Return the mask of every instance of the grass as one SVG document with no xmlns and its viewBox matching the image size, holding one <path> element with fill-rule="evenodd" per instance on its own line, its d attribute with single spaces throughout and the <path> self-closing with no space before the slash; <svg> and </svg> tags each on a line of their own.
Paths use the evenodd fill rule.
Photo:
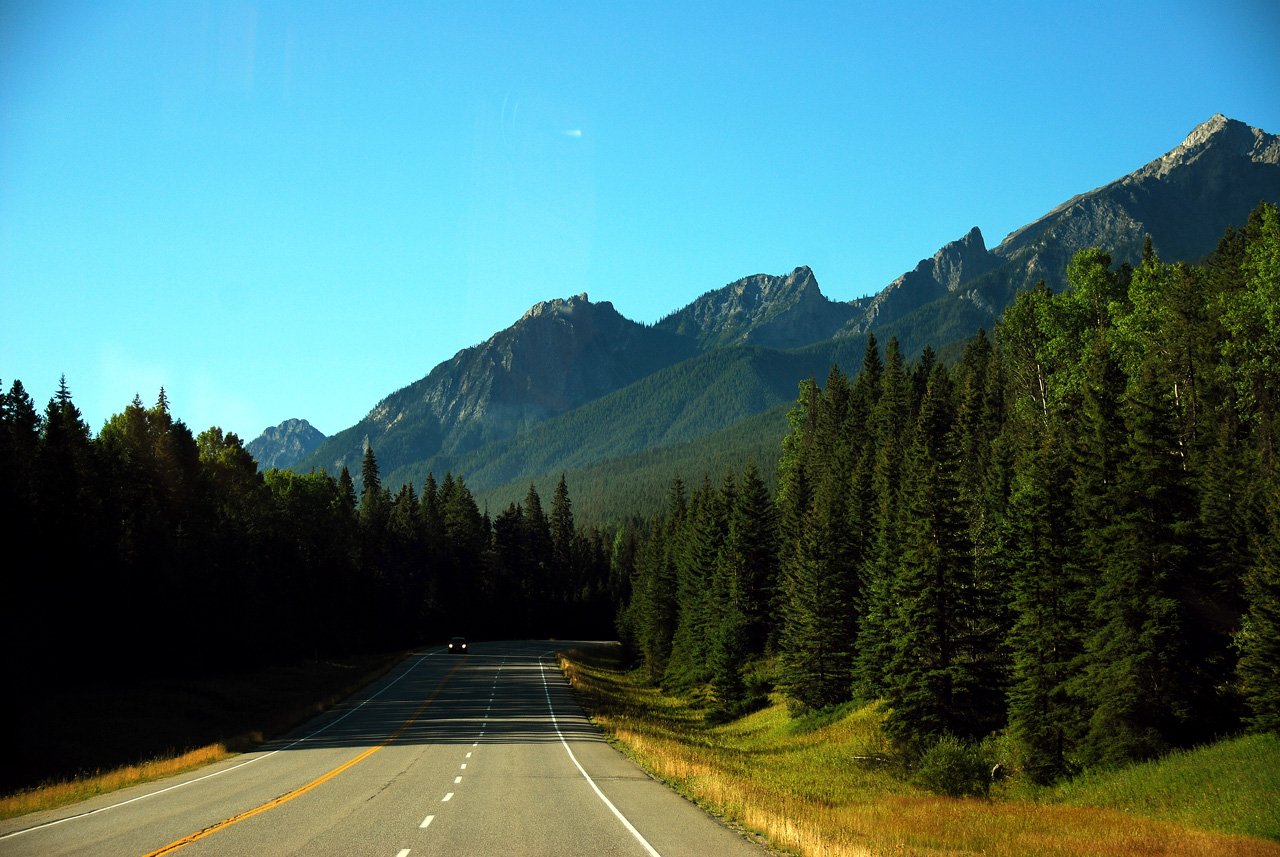
<svg viewBox="0 0 1280 857">
<path fill-rule="evenodd" d="M 1280 735 L 1246 735 L 1188 751 L 1177 751 L 1158 761 L 1140 764 L 1115 772 L 1087 773 L 1055 788 L 1050 798 L 1065 804 L 1103 806 L 1142 816 L 1280 841 Z"/>
<path fill-rule="evenodd" d="M 246 751 L 309 720 L 387 672 L 404 657 L 398 654 L 276 666 L 242 674 L 145 682 L 125 687 L 96 687 L 80 697 L 51 694 L 28 702 L 22 730 L 8 739 L 24 748 L 41 748 L 42 756 L 23 758 L 22 774 L 36 780 L 35 785 L 13 788 L 0 799 L 0 820 L 70 804 L 104 793 L 189 771 Z M 64 772 L 72 765 L 78 766 L 71 776 Z"/>
<path fill-rule="evenodd" d="M 1242 739 L 1114 774 L 1097 773 L 1052 790 L 1031 793 L 1014 781 L 994 790 L 991 798 L 946 798 L 924 792 L 903 779 L 880 729 L 881 716 L 873 706 L 847 706 L 792 721 L 780 699 L 761 711 L 720 726 L 706 725 L 700 712 L 619 669 L 616 647 L 563 652 L 560 664 L 595 722 L 614 743 L 649 771 L 713 813 L 767 837 L 773 847 L 803 855 L 1036 855 L 1108 855 L 1280 855 L 1274 832 L 1279 813 L 1275 781 L 1280 764 L 1280 742 Z"/>
</svg>

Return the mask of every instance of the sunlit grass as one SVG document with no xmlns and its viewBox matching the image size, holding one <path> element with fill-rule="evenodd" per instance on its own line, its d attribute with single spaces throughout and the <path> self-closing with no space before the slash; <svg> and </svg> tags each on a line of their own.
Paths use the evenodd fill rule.
<svg viewBox="0 0 1280 857">
<path fill-rule="evenodd" d="M 1052 798 L 1067 804 L 1104 806 L 1143 816 L 1180 822 L 1197 827 L 1251 835 L 1280 841 L 1280 737 L 1273 735 L 1247 735 L 1189 751 L 1177 751 L 1162 759 L 1113 772 L 1087 773 L 1052 790 Z"/>
<path fill-rule="evenodd" d="M 36 811 L 55 808 L 80 801 L 129 786 L 145 783 L 191 770 L 235 756 L 223 743 L 216 743 L 172 757 L 159 759 L 135 765 L 124 766 L 104 773 L 99 773 L 22 791 L 0 799 L 0 818 L 8 818 Z"/>
<path fill-rule="evenodd" d="M 561 665 L 595 721 L 613 742 L 661 779 L 714 813 L 767 837 L 773 846 L 806 855 L 1116 855 L 1280 855 L 1280 844 L 1214 829 L 1200 811 L 1187 816 L 1166 808 L 1151 812 L 1131 800 L 1143 787 L 1136 781 L 1128 788 L 1129 802 L 1107 795 L 1103 777 L 1077 793 L 1044 791 L 1034 799 L 945 798 L 924 793 L 901 778 L 880 728 L 881 716 L 874 706 L 849 706 L 792 721 L 781 702 L 721 727 L 705 725 L 700 712 L 620 671 L 610 649 L 564 652 Z M 1249 831 L 1266 834 L 1265 824 Z M 1250 803 L 1260 807 L 1265 794 Z"/>
</svg>

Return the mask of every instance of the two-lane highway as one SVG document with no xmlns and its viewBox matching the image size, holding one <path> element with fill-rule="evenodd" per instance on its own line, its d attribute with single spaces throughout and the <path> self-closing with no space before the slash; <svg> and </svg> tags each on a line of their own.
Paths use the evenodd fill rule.
<svg viewBox="0 0 1280 857">
<path fill-rule="evenodd" d="M 294 854 L 423 857 L 430 855 L 755 855 L 762 850 L 714 821 L 608 746 L 586 719 L 551 657 L 570 643 L 506 642 L 472 645 L 470 654 L 456 657 L 437 649 L 417 654 L 383 680 L 294 733 L 255 752 L 183 776 L 114 793 L 75 806 L 0 822 L 0 855 L 259 855 Z"/>
</svg>

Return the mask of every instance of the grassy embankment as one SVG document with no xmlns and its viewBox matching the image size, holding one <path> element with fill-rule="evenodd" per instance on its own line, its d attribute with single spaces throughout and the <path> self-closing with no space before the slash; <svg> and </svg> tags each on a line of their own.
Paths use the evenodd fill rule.
<svg viewBox="0 0 1280 857">
<path fill-rule="evenodd" d="M 98 688 L 84 698 L 52 695 L 28 702 L 22 739 L 26 746 L 47 748 L 27 769 L 46 769 L 33 778 L 40 783 L 0 797 L 0 819 L 77 802 L 104 793 L 188 771 L 244 752 L 311 719 L 389 671 L 404 655 L 396 654 L 270 667 L 244 674 L 145 682 L 126 687 Z M 63 774 L 70 764 L 89 769 L 73 777 Z"/>
<path fill-rule="evenodd" d="M 1087 775 L 1051 789 L 1034 789 L 1013 776 L 993 788 L 989 799 L 934 796 L 909 784 L 897 770 L 874 707 L 849 707 L 792 720 L 781 702 L 734 722 L 716 726 L 705 723 L 701 712 L 680 699 L 642 685 L 638 678 L 619 669 L 615 648 L 564 652 L 560 664 L 593 719 L 611 740 L 651 772 L 717 815 L 765 835 L 774 847 L 805 855 L 1115 855 L 1280 855 L 1280 739 L 1274 736 L 1246 736 L 1119 771 Z"/>
</svg>

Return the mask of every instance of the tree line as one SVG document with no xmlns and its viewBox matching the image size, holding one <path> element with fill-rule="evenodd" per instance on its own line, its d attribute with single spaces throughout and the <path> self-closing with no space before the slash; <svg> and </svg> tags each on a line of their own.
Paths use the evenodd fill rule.
<svg viewBox="0 0 1280 857">
<path fill-rule="evenodd" d="M 172 414 L 164 390 L 151 408 L 137 397 L 93 436 L 63 380 L 42 412 L 18 380 L 0 398 L 0 526 L 11 549 L 1 609 L 10 678 L 20 683 L 56 679 L 67 663 L 91 677 L 113 678 L 249 668 L 265 662 L 397 649 L 448 636 L 609 635 L 619 596 L 610 587 L 611 536 L 575 526 L 570 497 L 562 476 L 547 515 L 532 483 L 525 500 L 493 518 L 480 509 L 461 475 L 447 474 L 439 484 L 430 473 L 420 492 L 408 483 L 394 492 L 380 482 L 374 450 L 366 449 L 359 496 L 350 472 L 270 470 L 262 474 L 238 437 L 215 427 L 196 435 Z"/>
<path fill-rule="evenodd" d="M 980 330 L 951 368 L 928 349 L 909 364 L 893 338 L 882 348 L 872 335 L 853 380 L 833 365 L 824 385 L 801 383 L 771 500 L 752 470 L 688 492 L 677 476 L 666 507 L 635 540 L 629 566 L 632 594 L 618 621 L 620 637 L 651 679 L 672 688 L 708 692 L 714 711 L 731 715 L 761 698 L 750 664 L 776 655 L 776 685 L 797 713 L 852 701 L 882 701 L 886 733 L 909 758 L 946 737 L 973 741 L 1003 731 L 1016 742 L 1025 774 L 1042 783 L 1082 768 L 1145 759 L 1248 727 L 1280 730 L 1280 515 L 1280 218 L 1274 205 L 1262 204 L 1200 264 L 1164 264 L 1148 240 L 1138 267 L 1116 266 L 1102 250 L 1082 250 L 1068 266 L 1069 289 L 1055 295 L 1042 284 L 1017 296 L 990 337 Z"/>
</svg>

